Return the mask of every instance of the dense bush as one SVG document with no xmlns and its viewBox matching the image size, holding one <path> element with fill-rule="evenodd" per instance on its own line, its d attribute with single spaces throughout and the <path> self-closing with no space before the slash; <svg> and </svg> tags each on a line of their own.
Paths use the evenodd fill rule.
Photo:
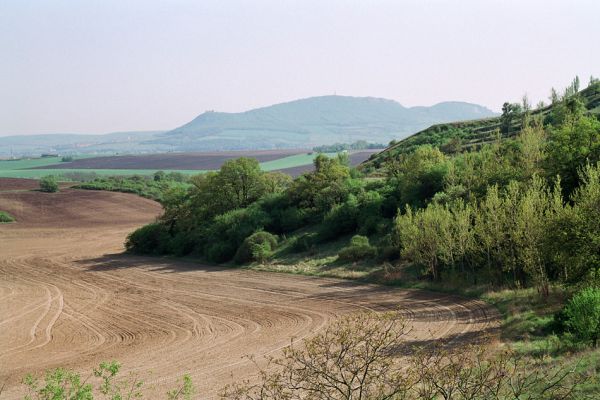
<svg viewBox="0 0 600 400">
<path fill-rule="evenodd" d="M 600 288 L 591 287 L 582 290 L 578 293 L 569 301 L 564 310 L 565 324 L 567 328 L 576 338 L 582 342 L 589 343 L 596 347 L 600 338 Z"/>
<path fill-rule="evenodd" d="M 56 178 L 56 177 L 50 175 L 48 176 L 42 177 L 39 182 L 41 192 L 45 192 L 50 193 L 58 192 L 59 188 Z"/>
<path fill-rule="evenodd" d="M 4 211 L 0 211 L 0 223 L 8 223 L 16 221 L 14 219 L 11 215 Z"/>
<path fill-rule="evenodd" d="M 271 256 L 273 251 L 277 245 L 277 237 L 265 231 L 260 231 L 251 235 L 244 240 L 237 251 L 234 258 L 235 262 L 242 264 L 253 261 L 263 262 Z"/>
<path fill-rule="evenodd" d="M 170 236 L 165 226 L 159 223 L 153 223 L 144 226 L 131 233 L 127 238 L 125 245 L 127 250 L 138 254 L 151 254 L 158 255 L 166 253 L 169 249 Z"/>
<path fill-rule="evenodd" d="M 290 250 L 298 253 L 308 251 L 315 247 L 318 242 L 318 233 L 304 233 L 294 238 L 291 243 Z"/>
<path fill-rule="evenodd" d="M 367 258 L 373 258 L 377 253 L 376 248 L 370 245 L 369 240 L 366 236 L 356 235 L 351 238 L 349 246 L 343 248 L 339 253 L 339 259 L 347 261 L 356 261 Z"/>
<path fill-rule="evenodd" d="M 210 261 L 221 262 L 231 260 L 234 256 L 237 250 L 246 238 L 258 231 L 264 230 L 264 227 L 268 225 L 270 221 L 269 215 L 259 207 L 253 206 L 248 208 L 236 209 L 215 217 L 211 224 L 206 228 L 205 239 L 207 244 L 203 253 Z"/>
<path fill-rule="evenodd" d="M 165 192 L 173 188 L 185 188 L 189 187 L 184 176 L 177 173 L 171 173 L 167 174 L 163 173 L 160 179 L 137 175 L 131 176 L 120 176 L 100 177 L 81 184 L 76 187 L 80 189 L 97 190 L 103 190 L 137 194 L 137 195 L 159 201 L 162 201 Z"/>
<path fill-rule="evenodd" d="M 319 233 L 322 240 L 331 240 L 341 235 L 354 232 L 357 228 L 359 212 L 359 206 L 357 198 L 351 194 L 344 203 L 334 206 L 324 217 Z"/>
</svg>

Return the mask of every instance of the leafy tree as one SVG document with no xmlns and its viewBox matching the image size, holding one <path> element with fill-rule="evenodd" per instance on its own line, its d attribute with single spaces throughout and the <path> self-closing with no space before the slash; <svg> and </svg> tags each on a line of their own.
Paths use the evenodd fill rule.
<svg viewBox="0 0 600 400">
<path fill-rule="evenodd" d="M 513 123 L 522 112 L 523 111 L 520 104 L 516 103 L 512 103 L 504 102 L 502 109 L 502 114 L 500 118 L 501 124 L 501 129 L 503 133 L 510 134 L 512 127 Z"/>
<path fill-rule="evenodd" d="M 264 191 L 264 184 L 262 179 L 262 174 L 258 161 L 252 158 L 240 157 L 241 158 L 227 161 L 221 167 L 216 179 L 215 183 L 221 187 L 221 193 L 224 197 L 222 201 L 229 204 L 231 209 L 245 207 L 260 198 Z"/>
<path fill-rule="evenodd" d="M 548 154 L 546 166 L 549 176 L 553 176 L 560 175 L 566 194 L 572 193 L 579 184 L 578 175 L 579 168 L 589 162 L 594 163 L 600 160 L 600 121 L 592 117 L 588 117 L 581 115 L 576 109 L 569 112 L 563 124 L 556 128 L 550 129 L 548 145 Z"/>
<path fill-rule="evenodd" d="M 324 212 L 330 209 L 333 205 L 341 203 L 346 197 L 348 193 L 345 183 L 350 178 L 349 169 L 339 158 L 330 158 L 321 154 L 314 159 L 315 170 L 304 174 L 293 182 L 288 193 L 292 202 L 302 208 L 314 208 L 320 212 Z"/>
</svg>

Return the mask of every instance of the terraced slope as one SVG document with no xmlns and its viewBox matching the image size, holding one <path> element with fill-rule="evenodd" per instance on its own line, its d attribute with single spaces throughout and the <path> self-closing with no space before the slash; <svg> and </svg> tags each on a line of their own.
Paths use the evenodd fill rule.
<svg viewBox="0 0 600 400">
<path fill-rule="evenodd" d="M 372 156 L 361 165 L 366 169 L 377 169 L 388 159 L 399 154 L 410 152 L 420 145 L 427 144 L 438 146 L 443 146 L 453 139 L 459 139 L 462 148 L 468 148 L 477 147 L 496 139 L 501 127 L 501 117 L 490 118 L 437 124 L 399 141 L 381 152 Z M 581 90 L 580 95 L 590 113 L 595 114 L 600 114 L 600 84 Z M 515 119 L 507 133 L 502 133 L 500 137 L 512 137 L 518 134 L 521 128 L 521 123 L 520 119 Z M 541 109 L 533 111 L 531 115 L 546 117 L 553 106 L 548 106 Z"/>
<path fill-rule="evenodd" d="M 118 359 L 125 365 L 125 376 L 131 371 L 145 381 L 152 398 L 159 398 L 185 373 L 189 373 L 198 385 L 203 398 L 212 398 L 223 385 L 234 380 L 253 378 L 257 367 L 243 356 L 255 355 L 260 364 L 264 355 L 275 354 L 294 340 L 313 334 L 340 315 L 364 309 L 378 310 L 401 308 L 412 326 L 410 341 L 427 343 L 432 340 L 470 340 L 496 327 L 496 313 L 483 303 L 446 295 L 360 284 L 344 281 L 220 268 L 164 259 L 126 256 L 121 254 L 124 237 L 135 227 L 152 220 L 160 212 L 157 203 L 128 194 L 66 189 L 55 195 L 25 190 L 0 191 L 0 208 L 15 216 L 18 222 L 0 229 L 0 383 L 6 383 L 2 399 L 23 398 L 19 380 L 28 372 L 40 372 L 50 367 L 65 366 L 87 373 L 102 360 Z"/>
</svg>

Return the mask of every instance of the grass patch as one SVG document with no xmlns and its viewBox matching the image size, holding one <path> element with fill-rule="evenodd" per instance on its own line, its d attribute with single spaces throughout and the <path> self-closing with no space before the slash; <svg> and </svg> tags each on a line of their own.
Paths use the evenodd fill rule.
<svg viewBox="0 0 600 400">
<path fill-rule="evenodd" d="M 260 166 L 263 171 L 270 171 L 301 166 L 308 165 L 312 164 L 314 159 L 320 153 L 315 152 L 311 153 L 298 154 L 274 160 L 261 163 Z M 338 153 L 327 153 L 326 155 L 333 157 Z"/>
<path fill-rule="evenodd" d="M 0 211 L 0 223 L 10 223 L 15 222 L 15 219 L 8 213 L 4 211 Z"/>
</svg>

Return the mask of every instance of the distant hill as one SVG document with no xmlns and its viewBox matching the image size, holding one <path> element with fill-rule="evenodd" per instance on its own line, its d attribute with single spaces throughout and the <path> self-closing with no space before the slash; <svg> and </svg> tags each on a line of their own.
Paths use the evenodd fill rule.
<svg viewBox="0 0 600 400">
<path fill-rule="evenodd" d="M 169 146 L 147 145 L 144 142 L 165 131 L 136 131 L 134 132 L 118 132 L 98 135 L 78 134 L 54 134 L 20 135 L 0 137 L 0 157 L 15 156 L 34 156 L 46 153 L 68 154 L 95 153 L 103 154 L 152 152 L 173 150 Z"/>
<path fill-rule="evenodd" d="M 310 147 L 338 142 L 353 142 L 359 140 L 387 143 L 392 139 L 406 136 L 431 124 L 465 119 L 482 118 L 496 115 L 491 110 L 478 105 L 461 102 L 445 102 L 429 107 L 415 107 L 407 108 L 392 100 L 369 97 L 323 96 L 303 99 L 238 113 L 206 112 L 185 125 L 160 135 L 150 142 L 158 144 L 166 144 L 191 150 L 291 148 Z"/>
<path fill-rule="evenodd" d="M 362 164 L 362 168 L 377 169 L 387 160 L 403 153 L 407 153 L 413 150 L 418 146 L 426 144 L 434 145 L 443 148 L 455 139 L 462 149 L 477 147 L 496 139 L 501 126 L 500 116 L 490 118 L 470 120 L 456 122 L 435 124 L 406 138 L 399 137 L 398 141 L 380 153 L 372 155 L 369 160 Z M 600 114 L 600 84 L 596 84 L 580 91 L 579 95 L 588 111 L 592 114 Z M 513 137 L 521 131 L 521 120 L 516 118 L 507 133 L 502 133 L 500 137 Z M 550 105 L 543 108 L 532 111 L 531 115 L 545 118 L 554 106 Z"/>
<path fill-rule="evenodd" d="M 0 156 L 38 155 L 42 153 L 84 153 L 103 154 L 126 153 L 152 153 L 174 151 L 208 151 L 306 148 L 337 143 L 350 143 L 363 140 L 373 143 L 387 143 L 393 139 L 402 138 L 433 124 L 459 120 L 490 117 L 497 114 L 482 106 L 461 102 L 443 102 L 430 107 L 404 107 L 396 101 L 370 97 L 322 96 L 303 99 L 238 113 L 205 112 L 186 124 L 170 131 L 128 132 L 99 135 L 64 134 L 0 137 Z"/>
</svg>

